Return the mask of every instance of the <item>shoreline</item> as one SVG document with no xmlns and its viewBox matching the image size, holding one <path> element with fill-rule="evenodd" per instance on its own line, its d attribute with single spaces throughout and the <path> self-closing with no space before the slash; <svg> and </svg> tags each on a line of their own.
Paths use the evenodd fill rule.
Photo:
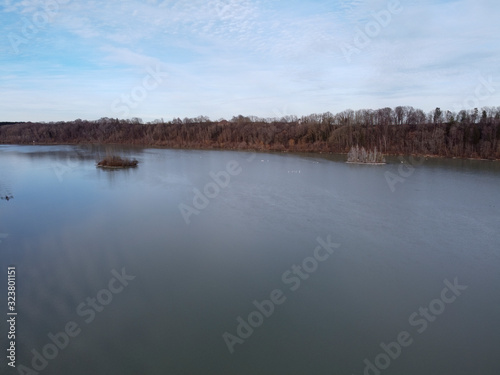
<svg viewBox="0 0 500 375">
<path fill-rule="evenodd" d="M 384 162 L 382 163 L 372 162 L 358 162 L 346 161 L 347 164 L 352 164 L 369 165 L 385 165 L 388 163 Z"/>
<path fill-rule="evenodd" d="M 96 165 L 97 168 L 110 169 L 124 169 L 131 168 L 135 168 L 138 166 L 108 166 Z"/>
<path fill-rule="evenodd" d="M 158 149 L 183 150 L 216 151 L 233 151 L 248 152 L 271 153 L 319 154 L 326 155 L 347 155 L 349 152 L 337 152 L 321 150 L 293 150 L 287 149 L 283 150 L 271 149 L 244 148 L 228 147 L 177 147 L 157 145 L 151 145 L 139 143 L 104 143 L 86 142 L 64 143 L 52 142 L 50 143 L 0 143 L 0 146 L 4 145 L 21 146 L 97 146 L 119 146 L 145 148 Z M 489 161 L 494 162 L 499 162 L 500 160 L 495 158 L 488 159 L 477 157 L 443 156 L 444 155 L 424 154 L 404 154 L 384 153 L 384 156 L 394 157 L 403 156 L 409 156 L 431 158 L 467 160 Z M 358 164 L 367 164 L 369 163 L 351 162 L 347 162 L 345 163 Z"/>
</svg>

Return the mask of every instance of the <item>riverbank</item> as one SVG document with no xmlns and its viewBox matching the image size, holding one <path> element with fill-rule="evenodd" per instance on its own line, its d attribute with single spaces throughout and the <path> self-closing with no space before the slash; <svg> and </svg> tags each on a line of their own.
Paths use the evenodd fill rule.
<svg viewBox="0 0 500 375">
<path fill-rule="evenodd" d="M 428 122 L 423 118 L 414 123 L 392 123 L 388 121 L 367 125 L 363 122 L 357 123 L 353 120 L 346 123 L 340 115 L 331 117 L 306 116 L 292 121 L 252 118 L 240 116 L 228 121 L 224 120 L 212 121 L 200 118 L 146 123 L 136 121 L 105 118 L 93 121 L 80 120 L 49 123 L 26 123 L 0 125 L 0 144 L 116 144 L 179 149 L 219 149 L 249 151 L 265 151 L 319 153 L 346 153 L 354 146 L 363 147 L 367 150 L 377 150 L 385 155 L 414 155 L 479 159 L 500 159 L 500 117 L 487 117 L 480 120 L 464 118 L 460 122 L 454 121 L 439 123 Z"/>
<path fill-rule="evenodd" d="M 282 149 L 255 147 L 227 147 L 211 146 L 201 147 L 193 146 L 191 147 L 187 146 L 183 147 L 179 146 L 168 146 L 133 142 L 129 143 L 123 142 L 104 143 L 92 142 L 55 142 L 33 143 L 10 143 L 0 142 L 0 145 L 41 146 L 104 146 L 108 145 L 114 147 L 120 146 L 129 147 L 138 147 L 160 149 L 185 150 L 212 151 L 210 150 L 223 151 L 243 151 L 248 152 L 271 153 L 309 154 L 336 155 L 343 155 L 347 158 L 348 152 L 338 152 L 325 150 L 321 148 L 317 150 L 312 148 L 302 149 Z M 432 158 L 451 159 L 468 160 L 491 161 L 500 161 L 500 158 L 463 157 L 445 155 L 441 155 L 409 153 L 383 153 L 388 157 L 404 157 L 411 156 L 419 158 Z M 361 164 L 368 164 L 366 163 L 358 163 Z"/>
</svg>

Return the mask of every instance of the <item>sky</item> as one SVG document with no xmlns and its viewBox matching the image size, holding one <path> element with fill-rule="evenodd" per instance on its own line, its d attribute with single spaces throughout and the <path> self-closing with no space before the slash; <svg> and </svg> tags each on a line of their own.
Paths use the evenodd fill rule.
<svg viewBox="0 0 500 375">
<path fill-rule="evenodd" d="M 407 105 L 429 111 L 437 107 L 456 111 L 487 106 L 500 106 L 500 4 L 498 0 L 415 1 L 397 0 L 342 0 L 338 1 L 316 0 L 164 0 L 123 1 L 29 0 L 0 0 L 0 121 L 55 121 L 81 119 L 94 120 L 102 117 L 123 118 L 141 117 L 144 121 L 203 116 L 216 120 L 239 115 L 265 117 L 299 116 L 308 114 Z"/>
</svg>

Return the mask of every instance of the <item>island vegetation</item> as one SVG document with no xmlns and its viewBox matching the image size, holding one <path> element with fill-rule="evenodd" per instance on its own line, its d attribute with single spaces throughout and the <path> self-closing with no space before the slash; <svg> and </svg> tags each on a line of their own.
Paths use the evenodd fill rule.
<svg viewBox="0 0 500 375">
<path fill-rule="evenodd" d="M 113 155 L 109 155 L 107 156 L 97 163 L 97 167 L 108 168 L 124 168 L 135 167 L 138 165 L 138 161 L 134 159 L 123 158 L 119 156 Z"/>
<path fill-rule="evenodd" d="M 364 164 L 381 165 L 387 163 L 382 153 L 378 152 L 376 146 L 373 151 L 366 151 L 364 147 L 359 148 L 359 144 L 354 147 L 354 145 L 349 152 L 348 155 L 347 163 Z"/>
<path fill-rule="evenodd" d="M 428 113 L 412 107 L 400 106 L 395 108 L 347 110 L 334 114 L 329 112 L 299 117 L 293 116 L 283 116 L 279 118 L 261 118 L 253 116 L 236 116 L 229 120 L 221 119 L 214 121 L 204 116 L 183 119 L 177 118 L 167 121 L 160 119 L 145 123 L 139 118 L 123 120 L 112 118 L 103 118 L 92 121 L 78 119 L 64 122 L 36 122 L 0 123 L 0 144 L 128 144 L 175 148 L 226 149 L 275 151 L 348 153 L 352 147 L 358 145 L 368 150 L 378 150 L 385 155 L 400 154 L 469 158 L 500 159 L 500 107 L 485 107 L 481 109 L 462 110 L 458 112 L 442 111 L 439 107 Z"/>
</svg>

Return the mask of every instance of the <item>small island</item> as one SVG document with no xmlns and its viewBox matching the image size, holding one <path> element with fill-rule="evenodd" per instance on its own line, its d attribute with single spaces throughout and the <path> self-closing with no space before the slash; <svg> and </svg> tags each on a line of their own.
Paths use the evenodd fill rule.
<svg viewBox="0 0 500 375">
<path fill-rule="evenodd" d="M 138 165 L 138 161 L 134 159 L 120 158 L 122 157 L 116 156 L 106 156 L 106 157 L 97 163 L 97 167 L 114 169 L 123 168 L 135 167 Z"/>
<path fill-rule="evenodd" d="M 364 147 L 359 148 L 359 146 L 352 147 L 348 154 L 347 163 L 360 164 L 379 165 L 383 165 L 387 163 L 382 153 L 378 152 L 376 148 L 372 151 L 367 152 Z"/>
</svg>

